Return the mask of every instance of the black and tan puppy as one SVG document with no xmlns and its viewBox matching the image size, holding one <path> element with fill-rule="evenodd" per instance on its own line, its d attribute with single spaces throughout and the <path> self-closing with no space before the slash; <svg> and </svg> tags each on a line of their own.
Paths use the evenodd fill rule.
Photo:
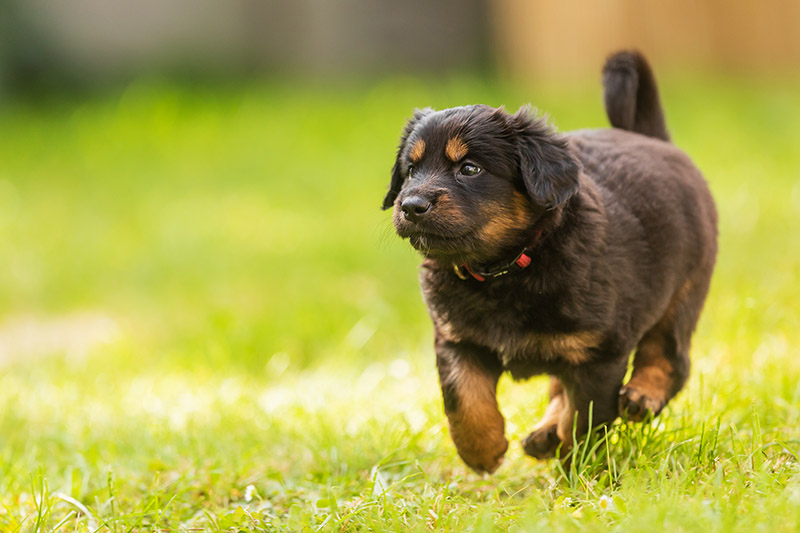
<svg viewBox="0 0 800 533">
<path fill-rule="evenodd" d="M 420 276 L 423 293 L 434 323 L 437 364 L 451 435 L 462 459 L 476 471 L 492 472 L 500 465 L 508 445 L 496 399 L 496 383 L 505 370 L 518 380 L 542 373 L 551 375 L 550 402 L 543 418 L 523 442 L 526 453 L 542 458 L 570 448 L 574 423 L 579 435 L 587 432 L 591 411 L 592 424 L 608 423 L 621 414 L 635 421 L 659 412 L 687 381 L 690 340 L 706 296 L 716 256 L 716 211 L 705 181 L 688 157 L 669 142 L 652 73 L 641 54 L 624 51 L 609 58 L 604 70 L 605 103 L 613 129 L 579 131 L 560 136 L 525 108 L 512 115 L 503 110 L 479 105 L 435 111 L 417 111 L 404 130 L 384 208 L 393 207 L 396 232 L 425 256 Z M 632 378 L 623 386 L 630 353 L 635 350 Z"/>
</svg>

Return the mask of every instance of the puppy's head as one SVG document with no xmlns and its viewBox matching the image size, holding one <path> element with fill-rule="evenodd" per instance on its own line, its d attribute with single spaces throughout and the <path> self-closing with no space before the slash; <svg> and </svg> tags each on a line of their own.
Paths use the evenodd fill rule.
<svg viewBox="0 0 800 533">
<path fill-rule="evenodd" d="M 392 173 L 390 188 L 383 204 L 384 210 L 393 207 L 393 220 L 397 233 L 426 256 L 455 263 L 470 262 L 487 263 L 500 259 L 507 253 L 525 245 L 532 228 L 544 213 L 561 205 L 577 191 L 580 165 L 570 152 L 564 139 L 553 132 L 543 120 L 536 119 L 527 107 L 512 115 L 500 109 L 479 105 L 435 111 L 429 109 L 417 111 L 405 127 Z"/>
</svg>

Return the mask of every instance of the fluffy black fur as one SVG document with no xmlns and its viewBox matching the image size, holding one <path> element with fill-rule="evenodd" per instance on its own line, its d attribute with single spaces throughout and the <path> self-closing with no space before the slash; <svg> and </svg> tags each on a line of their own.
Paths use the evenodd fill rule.
<svg viewBox="0 0 800 533">
<path fill-rule="evenodd" d="M 525 108 L 514 114 L 484 106 L 417 111 L 404 130 L 384 208 L 393 207 L 395 230 L 425 256 L 419 277 L 435 329 L 437 363 L 451 434 L 462 459 L 477 471 L 495 471 L 507 449 L 503 419 L 496 405 L 495 388 L 499 376 L 507 370 L 516 380 L 543 373 L 551 375 L 551 403 L 542 421 L 522 443 L 529 454 L 542 458 L 570 448 L 573 423 L 579 435 L 588 430 L 590 408 L 593 424 L 609 423 L 622 413 L 637 421 L 657 412 L 681 389 L 689 373 L 688 347 L 707 292 L 716 256 L 716 210 L 705 181 L 687 156 L 669 143 L 652 73 L 642 55 L 624 51 L 609 58 L 604 73 L 606 107 L 612 123 L 622 129 L 588 130 L 559 135 Z M 453 267 L 492 265 L 512 258 L 525 248 L 533 261 L 529 268 L 487 281 L 460 277 Z M 635 349 L 634 372 L 628 383 L 622 387 L 629 357 Z M 465 146 L 453 161 L 448 146 Z"/>
</svg>

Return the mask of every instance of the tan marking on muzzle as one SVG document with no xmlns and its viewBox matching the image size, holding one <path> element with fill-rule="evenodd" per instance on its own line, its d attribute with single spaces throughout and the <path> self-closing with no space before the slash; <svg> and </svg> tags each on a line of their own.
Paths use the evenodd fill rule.
<svg viewBox="0 0 800 533">
<path fill-rule="evenodd" d="M 450 138 L 447 143 L 445 149 L 445 154 L 451 161 L 456 162 L 463 158 L 468 152 L 467 146 L 459 136 Z"/>
<path fill-rule="evenodd" d="M 418 139 L 412 146 L 409 153 L 409 157 L 413 163 L 418 163 L 422 158 L 425 150 L 426 144 L 424 140 Z"/>
</svg>

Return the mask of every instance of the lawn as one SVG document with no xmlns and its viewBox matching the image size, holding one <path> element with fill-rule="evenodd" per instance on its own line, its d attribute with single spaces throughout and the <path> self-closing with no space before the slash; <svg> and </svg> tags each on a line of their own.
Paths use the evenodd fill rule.
<svg viewBox="0 0 800 533">
<path fill-rule="evenodd" d="M 720 253 L 712 289 L 693 344 L 693 373 L 686 388 L 660 417 L 645 425 L 618 424 L 581 448 L 571 468 L 530 458 L 513 441 L 503 467 L 493 477 L 479 477 L 460 463 L 448 435 L 435 373 L 431 330 L 416 281 L 417 254 L 393 234 L 388 214 L 380 210 L 400 129 L 413 107 L 443 107 L 480 102 L 514 108 L 532 101 L 561 129 L 605 126 L 598 81 L 531 88 L 490 83 L 474 78 L 423 80 L 407 78 L 329 86 L 274 81 L 234 87 L 190 87 L 151 79 L 96 96 L 26 100 L 0 106 L 0 497 L 0 531 L 309 531 L 390 530 L 789 531 L 800 530 L 800 99 L 800 79 L 742 80 L 688 77 L 664 78 L 662 95 L 674 142 L 689 152 L 708 178 L 720 211 Z M 546 408 L 546 379 L 515 383 L 503 377 L 499 398 L 512 440 L 522 438 Z"/>
</svg>

